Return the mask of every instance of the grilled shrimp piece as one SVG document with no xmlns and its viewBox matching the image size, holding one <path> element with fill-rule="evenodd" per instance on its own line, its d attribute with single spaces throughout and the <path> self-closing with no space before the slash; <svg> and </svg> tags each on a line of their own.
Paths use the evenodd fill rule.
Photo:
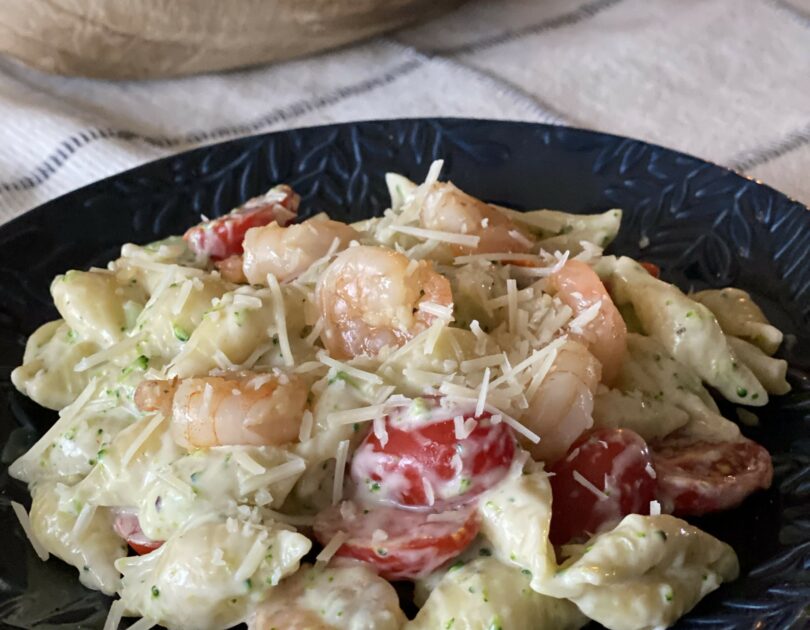
<svg viewBox="0 0 810 630">
<path fill-rule="evenodd" d="M 434 270 L 431 262 L 411 260 L 402 254 L 386 248 L 373 246 L 357 246 L 342 252 L 330 265 L 320 279 L 316 291 L 316 295 L 323 322 L 322 341 L 331 355 L 340 358 L 348 358 L 362 354 L 375 355 L 385 346 L 398 347 L 428 327 L 436 317 L 422 308 L 427 304 L 452 309 L 453 302 L 449 280 Z"/>
<path fill-rule="evenodd" d="M 602 380 L 610 386 L 618 376 L 627 351 L 627 327 L 622 317 L 600 279 L 593 269 L 583 262 L 569 259 L 561 269 L 549 278 L 549 290 L 556 293 L 556 296 L 573 310 L 575 317 L 592 308 L 595 312 L 593 319 L 582 326 L 580 331 L 572 330 L 598 360 L 602 367 Z"/>
<path fill-rule="evenodd" d="M 264 374 L 243 372 L 233 375 L 167 380 L 149 380 L 141 382 L 135 393 L 135 403 L 141 411 L 158 411 L 171 418 L 171 430 L 175 441 L 184 448 L 195 448 L 228 445 L 280 445 L 292 442 L 297 438 L 309 388 L 301 378 L 291 374 L 275 373 Z"/>
<path fill-rule="evenodd" d="M 550 372 L 529 402 L 529 406 L 522 418 L 522 423 L 542 438 L 538 444 L 525 444 L 535 460 L 551 463 L 563 456 L 571 445 L 581 434 L 592 426 L 593 397 L 600 380 L 601 368 L 598 360 L 581 344 L 575 341 L 568 341 L 559 350 Z"/>
<path fill-rule="evenodd" d="M 470 235 L 479 237 L 478 246 L 474 248 L 458 245 L 451 246 L 455 254 L 481 253 L 524 253 L 530 251 L 534 243 L 534 239 L 523 232 L 503 213 L 494 207 L 462 191 L 451 183 L 435 183 L 423 202 L 420 219 L 421 225 L 428 229 Z"/>
<path fill-rule="evenodd" d="M 266 284 L 267 273 L 273 273 L 280 282 L 293 279 L 305 271 L 317 260 L 327 254 L 335 239 L 339 242 L 338 251 L 345 249 L 351 240 L 358 239 L 361 235 L 347 224 L 322 217 L 314 217 L 300 224 L 283 227 L 275 223 L 262 227 L 249 230 L 244 238 L 244 253 L 242 267 L 244 275 L 251 284 Z"/>
</svg>

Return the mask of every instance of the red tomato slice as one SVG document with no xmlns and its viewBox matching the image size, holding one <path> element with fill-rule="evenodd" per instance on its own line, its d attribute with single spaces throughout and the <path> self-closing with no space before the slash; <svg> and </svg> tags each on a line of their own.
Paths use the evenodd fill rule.
<svg viewBox="0 0 810 630">
<path fill-rule="evenodd" d="M 243 253 L 243 242 L 245 234 L 250 228 L 263 226 L 275 221 L 281 226 L 285 226 L 296 217 L 300 198 L 288 185 L 277 185 L 263 195 L 251 199 L 244 204 L 225 215 L 190 228 L 184 235 L 184 239 L 188 242 L 189 246 L 196 254 L 208 256 L 214 260 L 220 260 Z"/>
<path fill-rule="evenodd" d="M 655 473 L 652 467 L 652 457 L 645 441 L 635 432 L 625 429 L 603 429 L 590 432 L 575 442 L 567 456 L 549 468 L 553 500 L 550 540 L 556 545 L 587 537 L 616 522 L 630 513 L 649 514 L 649 502 L 655 499 L 656 487 Z M 597 491 L 587 488 L 589 482 Z"/>
<path fill-rule="evenodd" d="M 467 502 L 497 482 L 506 475 L 515 453 L 515 440 L 510 427 L 503 423 L 492 423 L 490 414 L 486 413 L 476 419 L 469 415 L 464 416 L 464 422 L 475 426 L 467 437 L 459 440 L 456 436 L 456 423 L 452 418 L 415 426 L 408 426 L 412 419 L 405 416 L 386 418 L 387 441 L 383 444 L 374 432 L 370 432 L 356 451 L 352 460 L 351 475 L 358 488 L 359 496 L 371 501 L 410 507 L 433 507 L 437 509 L 452 503 Z M 444 413 L 436 405 L 431 413 Z"/>
<path fill-rule="evenodd" d="M 680 438 L 668 438 L 653 446 L 653 460 L 658 479 L 658 498 L 665 511 L 680 515 L 697 515 L 728 509 L 737 505 L 753 492 L 770 487 L 773 476 L 773 468 L 770 453 L 756 442 L 746 439 L 736 442 L 709 443 Z"/>
<path fill-rule="evenodd" d="M 650 275 L 656 278 L 660 278 L 660 267 L 654 263 L 641 261 L 640 264 Z"/>
<path fill-rule="evenodd" d="M 314 526 L 315 537 L 325 546 L 340 530 L 349 536 L 336 553 L 337 556 L 348 557 L 364 561 L 374 566 L 382 577 L 390 580 L 419 578 L 429 574 L 445 562 L 457 555 L 472 542 L 480 529 L 474 506 L 464 506 L 451 512 L 445 512 L 438 516 L 433 512 L 407 510 L 384 506 L 377 506 L 365 509 L 361 505 L 348 501 L 338 506 L 333 506 L 316 515 Z"/>
<path fill-rule="evenodd" d="M 145 536 L 141 530 L 138 518 L 134 513 L 127 511 L 118 511 L 113 524 L 113 529 L 121 538 L 125 539 L 128 545 L 139 555 L 144 555 L 160 547 L 164 541 L 155 541 Z"/>
</svg>

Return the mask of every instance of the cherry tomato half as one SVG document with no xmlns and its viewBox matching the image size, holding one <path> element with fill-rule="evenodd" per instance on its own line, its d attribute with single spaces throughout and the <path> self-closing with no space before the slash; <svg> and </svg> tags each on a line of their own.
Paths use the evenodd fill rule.
<svg viewBox="0 0 810 630">
<path fill-rule="evenodd" d="M 656 278 L 660 278 L 660 267 L 654 263 L 642 261 L 640 264 L 650 275 Z"/>
<path fill-rule="evenodd" d="M 336 552 L 337 556 L 354 558 L 372 564 L 383 577 L 390 580 L 420 578 L 432 572 L 442 564 L 457 555 L 472 542 L 480 529 L 474 506 L 463 506 L 456 510 L 438 515 L 434 512 L 415 511 L 383 506 L 365 508 L 352 502 L 345 502 L 338 506 L 333 506 L 316 515 L 314 526 L 315 537 L 324 545 L 328 544 L 337 532 L 342 531 L 349 537 Z"/>
<path fill-rule="evenodd" d="M 155 541 L 145 536 L 141 529 L 137 515 L 128 511 L 119 511 L 116 515 L 113 525 L 113 528 L 117 535 L 126 540 L 127 544 L 139 555 L 144 555 L 160 547 L 164 541 Z"/>
<path fill-rule="evenodd" d="M 655 499 L 656 487 L 655 473 L 652 467 L 652 457 L 645 441 L 635 432 L 625 429 L 599 429 L 586 434 L 574 443 L 567 456 L 557 462 L 549 469 L 553 500 L 550 541 L 557 545 L 584 538 L 632 513 L 649 514 L 649 502 Z"/>
<path fill-rule="evenodd" d="M 658 497 L 664 509 L 678 515 L 697 515 L 728 509 L 737 505 L 755 490 L 769 488 L 774 473 L 771 458 L 767 450 L 755 442 L 745 439 L 735 442 L 711 443 L 694 441 L 682 438 L 669 438 L 653 445 L 653 461 L 658 477 Z"/>
<path fill-rule="evenodd" d="M 452 418 L 409 427 L 408 418 L 386 418 L 387 441 L 383 444 L 374 432 L 369 433 L 354 454 L 351 467 L 351 475 L 358 488 L 358 495 L 370 501 L 410 507 L 439 507 L 452 503 L 469 501 L 504 477 L 508 470 L 515 453 L 515 439 L 509 426 L 503 423 L 493 423 L 490 414 L 486 413 L 476 419 L 468 415 L 463 417 L 463 424 L 472 429 L 468 436 L 461 439 L 456 436 L 456 421 Z"/>
<path fill-rule="evenodd" d="M 263 226 L 275 221 L 283 227 L 295 218 L 300 200 L 299 196 L 287 185 L 278 185 L 263 195 L 254 198 L 227 214 L 215 219 L 199 224 L 187 230 L 183 237 L 194 252 L 199 255 L 205 255 L 215 260 L 220 260 L 243 253 L 243 242 L 245 234 L 250 228 Z"/>
</svg>

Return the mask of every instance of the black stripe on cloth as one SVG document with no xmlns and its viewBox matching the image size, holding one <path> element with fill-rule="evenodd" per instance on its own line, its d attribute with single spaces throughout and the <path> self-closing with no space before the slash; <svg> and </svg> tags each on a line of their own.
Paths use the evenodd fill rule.
<svg viewBox="0 0 810 630">
<path fill-rule="evenodd" d="M 323 95 L 297 101 L 290 105 L 272 110 L 254 121 L 233 126 L 186 133 L 176 136 L 149 136 L 128 130 L 109 128 L 96 128 L 79 131 L 62 142 L 37 166 L 33 168 L 29 174 L 8 182 L 0 182 L 0 192 L 28 190 L 38 186 L 57 172 L 77 150 L 101 139 L 114 139 L 140 142 L 160 148 L 171 148 L 193 145 L 255 133 L 276 123 L 294 120 L 306 114 L 320 110 L 352 97 L 368 93 L 385 86 L 423 66 L 424 59 L 411 58 L 378 76 L 341 87 Z"/>
<path fill-rule="evenodd" d="M 773 5 L 774 7 L 786 12 L 797 21 L 805 26 L 810 27 L 810 12 L 805 11 L 786 0 L 767 0 L 769 4 Z"/>
<path fill-rule="evenodd" d="M 439 55 L 458 55 L 477 52 L 524 37 L 534 35 L 564 27 L 574 25 L 587 20 L 608 9 L 622 2 L 624 0 L 596 0 L 584 5 L 575 10 L 543 21 L 532 25 L 486 37 L 478 41 L 446 48 L 431 49 L 431 53 Z"/>
<path fill-rule="evenodd" d="M 776 159 L 805 145 L 810 143 L 810 125 L 807 126 L 790 134 L 781 140 L 764 147 L 753 150 L 742 155 L 730 163 L 730 168 L 739 171 L 746 171 Z"/>
</svg>

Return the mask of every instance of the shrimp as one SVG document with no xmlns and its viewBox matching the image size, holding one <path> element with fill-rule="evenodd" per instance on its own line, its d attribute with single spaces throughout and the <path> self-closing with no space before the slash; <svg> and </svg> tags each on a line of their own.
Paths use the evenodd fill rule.
<svg viewBox="0 0 810 630">
<path fill-rule="evenodd" d="M 213 262 L 215 266 L 225 280 L 238 284 L 247 284 L 248 282 L 243 271 L 243 255 L 234 254 L 222 260 Z"/>
<path fill-rule="evenodd" d="M 475 253 L 525 253 L 531 250 L 535 240 L 519 229 L 508 216 L 493 206 L 469 195 L 448 182 L 435 184 L 425 198 L 421 212 L 420 220 L 422 227 L 434 230 L 479 236 L 478 246 L 474 248 L 458 245 L 451 247 L 456 254 Z"/>
<path fill-rule="evenodd" d="M 402 628 L 406 620 L 400 608 L 397 594 L 393 587 L 364 563 L 326 567 L 316 567 L 303 563 L 298 572 L 267 591 L 265 597 L 248 620 L 248 630 L 337 630 L 341 628 L 392 630 Z"/>
<path fill-rule="evenodd" d="M 541 438 L 538 443 L 526 445 L 534 459 L 551 463 L 563 456 L 571 445 L 581 434 L 592 426 L 593 398 L 601 377 L 601 368 L 598 361 L 585 346 L 575 341 L 567 341 L 559 350 L 550 372 L 530 400 L 528 409 L 520 420 Z"/>
<path fill-rule="evenodd" d="M 618 376 L 627 350 L 627 328 L 625 322 L 600 279 L 590 266 L 581 261 L 568 260 L 563 267 L 549 278 L 548 287 L 561 301 L 572 309 L 576 317 L 592 308 L 596 310 L 595 317 L 581 327 L 581 333 L 576 325 L 571 329 L 601 363 L 604 384 L 611 385 Z"/>
<path fill-rule="evenodd" d="M 135 392 L 135 402 L 140 411 L 158 411 L 171 418 L 171 430 L 174 441 L 185 448 L 198 448 L 225 445 L 280 445 L 292 442 L 297 438 L 308 395 L 308 386 L 299 376 L 289 374 L 240 372 L 229 375 L 167 380 L 148 380 L 141 383 Z"/>
<path fill-rule="evenodd" d="M 273 600 L 260 606 L 248 624 L 248 630 L 279 630 L 283 629 L 310 630 L 337 630 L 336 626 L 328 623 L 316 612 L 302 607 L 287 604 Z"/>
<path fill-rule="evenodd" d="M 291 280 L 303 273 L 317 260 L 327 254 L 337 238 L 339 251 L 345 249 L 351 241 L 359 238 L 360 234 L 349 225 L 323 217 L 314 217 L 300 224 L 283 227 L 275 223 L 262 227 L 249 230 L 244 238 L 244 254 L 242 270 L 247 280 L 253 284 L 266 284 L 267 273 L 273 273 L 280 282 Z"/>
<path fill-rule="evenodd" d="M 427 303 L 451 309 L 454 304 L 449 280 L 434 270 L 431 262 L 410 260 L 403 254 L 379 246 L 357 246 L 342 252 L 329 266 L 318 282 L 316 296 L 323 323 L 321 338 L 328 351 L 337 358 L 348 358 L 362 354 L 375 355 L 385 346 L 399 347 L 432 324 L 436 316 L 419 307 Z"/>
</svg>

